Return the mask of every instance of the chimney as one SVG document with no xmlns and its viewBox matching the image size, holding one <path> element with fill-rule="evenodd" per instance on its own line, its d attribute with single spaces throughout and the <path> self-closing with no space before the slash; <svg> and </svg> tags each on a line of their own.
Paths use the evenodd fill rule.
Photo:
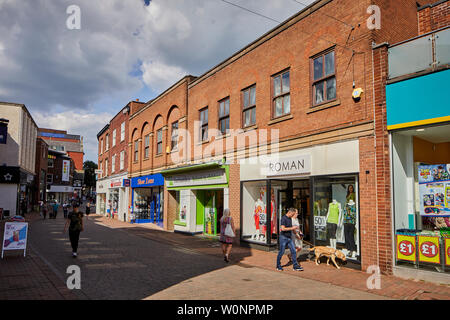
<svg viewBox="0 0 450 320">
<path fill-rule="evenodd" d="M 136 99 L 136 102 L 139 102 L 139 99 Z"/>
</svg>

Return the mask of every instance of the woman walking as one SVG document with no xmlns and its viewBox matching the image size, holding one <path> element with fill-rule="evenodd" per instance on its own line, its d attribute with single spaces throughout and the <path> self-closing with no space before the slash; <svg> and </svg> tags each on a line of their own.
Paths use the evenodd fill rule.
<svg viewBox="0 0 450 320">
<path fill-rule="evenodd" d="M 232 247 L 233 240 L 236 234 L 236 232 L 233 220 L 230 215 L 230 211 L 228 208 L 224 210 L 223 215 L 220 221 L 221 223 L 221 227 L 220 238 L 219 240 L 222 244 L 222 250 L 224 257 L 224 261 L 228 263 Z"/>
<path fill-rule="evenodd" d="M 69 236 L 72 248 L 72 255 L 74 258 L 77 257 L 77 252 L 80 232 L 84 230 L 83 221 L 83 213 L 79 211 L 78 204 L 73 204 L 73 212 L 69 213 L 64 229 L 64 234 L 66 231 L 69 224 Z"/>
</svg>

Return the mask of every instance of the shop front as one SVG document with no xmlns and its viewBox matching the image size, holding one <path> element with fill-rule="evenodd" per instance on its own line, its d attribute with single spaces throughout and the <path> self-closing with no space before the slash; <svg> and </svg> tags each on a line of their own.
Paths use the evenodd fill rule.
<svg viewBox="0 0 450 320">
<path fill-rule="evenodd" d="M 130 180 L 129 180 L 126 175 L 121 177 L 115 177 L 109 181 L 109 185 L 107 198 L 108 204 L 106 210 L 110 217 L 123 221 L 128 221 L 128 197 L 130 184 Z"/>
<path fill-rule="evenodd" d="M 241 188 L 241 243 L 246 243 L 271 250 L 278 250 L 278 238 L 281 218 L 291 208 L 297 209 L 300 228 L 304 235 L 304 243 L 317 246 L 329 246 L 342 250 L 346 255 L 348 259 L 359 263 L 361 253 L 359 219 L 359 142 L 355 140 L 283 152 L 267 157 L 261 157 L 242 160 L 240 164 Z"/>
<path fill-rule="evenodd" d="M 170 200 L 170 209 L 175 211 L 174 231 L 192 234 L 200 233 L 206 236 L 213 237 L 217 237 L 220 232 L 220 220 L 223 214 L 223 210 L 228 207 L 229 177 L 229 166 L 223 165 L 219 162 L 208 163 L 173 169 L 163 171 Z"/>
<path fill-rule="evenodd" d="M 163 228 L 164 218 L 164 177 L 160 174 L 155 174 L 146 176 L 136 177 L 131 179 L 132 197 L 131 215 L 130 219 L 131 223 L 153 223 Z"/>
<path fill-rule="evenodd" d="M 105 179 L 106 180 L 103 180 L 97 181 L 96 186 L 96 212 L 97 214 L 106 215 L 107 196 L 108 188 L 110 181 Z"/>
<path fill-rule="evenodd" d="M 412 277 L 422 278 L 431 277 L 446 277 L 438 279 L 442 283 L 450 283 L 449 275 L 450 271 L 450 111 L 447 101 L 434 94 L 436 86 L 444 88 L 450 77 L 450 71 L 448 70 L 387 85 L 387 120 L 391 150 L 393 215 L 394 255 L 396 263 L 394 274 L 407 274 Z"/>
<path fill-rule="evenodd" d="M 52 185 L 49 187 L 51 188 L 46 190 L 47 194 L 47 198 L 49 202 L 50 201 L 56 200 L 59 204 L 62 204 L 66 202 L 70 202 L 70 200 L 73 196 L 74 190 L 73 186 L 65 185 Z"/>
</svg>

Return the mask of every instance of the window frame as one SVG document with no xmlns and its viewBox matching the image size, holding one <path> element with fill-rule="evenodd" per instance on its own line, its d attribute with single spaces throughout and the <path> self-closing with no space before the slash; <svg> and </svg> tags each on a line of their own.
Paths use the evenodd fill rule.
<svg viewBox="0 0 450 320">
<path fill-rule="evenodd" d="M 288 115 L 291 114 L 291 102 L 289 105 L 289 113 L 286 113 L 285 110 L 284 101 L 284 97 L 288 95 L 290 96 L 291 90 L 291 72 L 290 67 L 289 67 L 271 76 L 271 94 L 272 98 L 271 107 L 271 118 L 272 120 L 280 118 Z M 282 98 L 282 109 L 283 111 L 281 115 L 277 116 L 275 116 L 275 109 L 276 101 L 278 98 Z M 289 73 L 289 91 L 283 93 L 283 75 L 287 73 Z M 279 95 L 275 96 L 275 78 L 278 78 L 276 77 L 280 77 L 280 84 L 281 86 Z"/>
<path fill-rule="evenodd" d="M 112 142 L 112 146 L 113 148 L 116 144 L 116 142 L 117 134 L 116 129 L 113 130 Z"/>
<path fill-rule="evenodd" d="M 108 176 L 108 158 L 106 158 L 105 161 L 105 177 Z"/>
<path fill-rule="evenodd" d="M 144 136 L 144 159 L 148 159 L 150 155 L 149 150 L 150 152 L 150 134 L 146 134 L 148 135 Z"/>
<path fill-rule="evenodd" d="M 122 122 L 121 127 L 121 138 L 120 142 L 126 141 L 125 140 L 125 122 L 126 121 Z"/>
<path fill-rule="evenodd" d="M 115 153 L 112 157 L 111 162 L 111 173 L 114 173 L 115 171 L 116 158 L 116 154 Z"/>
<path fill-rule="evenodd" d="M 133 160 L 135 163 L 139 161 L 139 140 L 135 140 L 134 143 L 134 149 Z"/>
<path fill-rule="evenodd" d="M 56 160 L 52 158 L 48 158 L 47 161 L 47 168 L 54 168 L 54 160 Z M 51 161 L 52 165 L 50 166 L 49 164 Z"/>
<path fill-rule="evenodd" d="M 51 173 L 47 173 L 46 178 L 46 184 L 53 184 L 54 182 L 53 178 L 53 174 Z M 49 179 L 51 176 L 51 181 L 49 181 Z"/>
<path fill-rule="evenodd" d="M 161 128 L 156 131 L 156 155 L 161 155 L 163 152 L 163 128 Z M 158 134 L 161 133 L 161 139 L 159 140 Z M 161 146 L 161 150 L 159 152 L 159 146 Z"/>
<path fill-rule="evenodd" d="M 124 169 L 125 156 L 125 152 L 123 149 L 120 153 L 120 164 L 119 168 L 121 169 L 119 169 L 120 171 Z"/>
<path fill-rule="evenodd" d="M 179 150 L 178 149 L 178 141 L 179 137 L 178 133 L 179 125 L 179 120 L 172 122 L 171 129 L 171 151 Z M 174 130 L 174 125 L 176 125 L 176 135 L 173 134 Z M 175 147 L 174 144 L 174 140 L 175 142 Z"/>
<path fill-rule="evenodd" d="M 310 58 L 310 79 L 311 101 L 311 107 L 314 108 L 330 102 L 337 101 L 337 88 L 336 63 L 336 47 L 334 46 L 330 48 L 315 55 Z M 325 56 L 332 52 L 334 53 L 334 72 L 329 75 L 325 75 Z M 315 101 L 315 86 L 319 83 L 324 81 L 324 101 L 316 104 Z M 335 81 L 336 96 L 332 99 L 328 99 L 326 84 L 327 80 L 332 79 L 334 77 Z M 314 78 L 314 62 L 318 57 L 322 57 L 322 77 L 316 80 Z"/>
<path fill-rule="evenodd" d="M 106 148 L 105 151 L 108 151 L 109 149 L 109 134 L 106 135 L 105 148 Z"/>
<path fill-rule="evenodd" d="M 209 140 L 208 129 L 209 131 L 209 113 L 208 106 L 205 107 L 199 110 L 200 128 L 200 142 L 204 142 Z M 208 120 L 204 123 L 202 122 L 201 117 L 202 113 L 205 112 L 206 110 Z M 203 130 L 206 126 L 206 137 L 207 138 L 203 139 L 203 133 L 202 135 Z"/>
<path fill-rule="evenodd" d="M 218 127 L 219 131 L 222 136 L 228 134 L 230 130 L 230 111 L 231 105 L 230 100 L 230 96 L 228 96 L 218 101 Z M 228 99 L 228 114 L 226 114 L 222 116 L 220 114 L 220 107 L 223 102 L 224 108 L 224 112 L 225 110 L 225 103 Z M 228 119 L 228 128 L 225 132 L 225 134 L 221 129 L 221 124 L 223 120 L 225 120 Z"/>
<path fill-rule="evenodd" d="M 241 127 L 244 128 L 250 127 L 256 125 L 256 87 L 256 83 L 254 84 L 241 90 L 241 115 L 242 113 L 241 120 Z M 245 114 L 246 112 L 252 110 L 250 109 L 255 109 L 255 122 L 250 124 L 246 126 L 245 123 Z M 250 93 L 252 88 L 254 88 L 255 90 L 255 103 L 253 106 L 251 103 L 251 97 Z M 249 93 L 249 105 L 245 107 L 245 92 L 248 91 Z"/>
</svg>

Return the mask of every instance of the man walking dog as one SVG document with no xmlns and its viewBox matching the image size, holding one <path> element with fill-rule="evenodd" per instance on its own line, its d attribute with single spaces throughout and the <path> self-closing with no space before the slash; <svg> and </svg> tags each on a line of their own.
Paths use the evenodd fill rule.
<svg viewBox="0 0 450 320">
<path fill-rule="evenodd" d="M 281 265 L 281 259 L 285 251 L 287 245 L 292 255 L 293 265 L 293 271 L 303 271 L 303 269 L 298 263 L 296 257 L 296 250 L 295 245 L 292 239 L 291 232 L 295 230 L 299 230 L 299 226 L 292 226 L 292 218 L 298 210 L 294 208 L 290 208 L 288 212 L 281 218 L 280 227 L 279 246 L 280 244 L 279 252 L 277 258 L 277 263 L 276 270 L 282 271 L 283 269 Z"/>
</svg>

